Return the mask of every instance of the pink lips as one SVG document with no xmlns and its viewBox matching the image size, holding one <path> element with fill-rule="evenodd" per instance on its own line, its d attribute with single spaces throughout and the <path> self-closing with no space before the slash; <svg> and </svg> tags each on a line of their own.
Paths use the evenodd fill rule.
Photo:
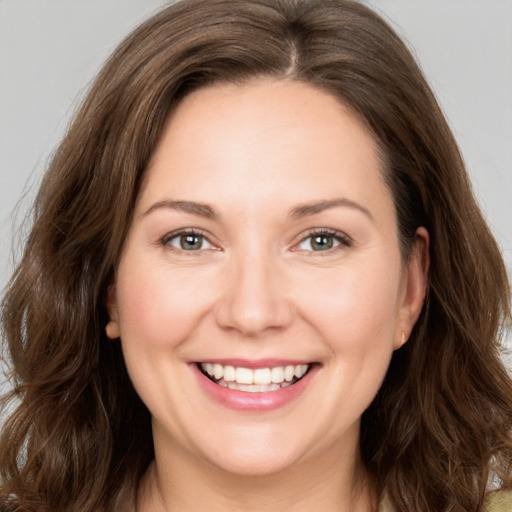
<svg viewBox="0 0 512 512">
<path fill-rule="evenodd" d="M 313 365 L 305 376 L 292 385 L 273 391 L 253 393 L 231 389 L 218 385 L 202 373 L 197 364 L 193 363 L 191 366 L 202 387 L 209 396 L 218 403 L 231 409 L 246 412 L 262 412 L 275 410 L 290 403 L 299 397 L 307 388 L 317 370 L 317 365 Z M 253 361 L 237 359 L 228 360 L 209 360 L 201 362 L 226 365 L 255 369 L 265 367 L 307 364 L 302 361 L 298 361 L 271 359 Z"/>
</svg>

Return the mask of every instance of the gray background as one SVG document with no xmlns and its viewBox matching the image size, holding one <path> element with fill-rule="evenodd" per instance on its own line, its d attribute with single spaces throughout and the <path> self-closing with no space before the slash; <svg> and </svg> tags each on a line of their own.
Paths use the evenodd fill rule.
<svg viewBox="0 0 512 512">
<path fill-rule="evenodd" d="M 50 154 L 61 137 L 73 112 L 101 64 L 125 34 L 149 15 L 168 2 L 161 0 L 0 0 L 0 288 L 4 287 L 18 257 L 23 236 L 19 226 L 27 212 Z M 434 89 L 459 142 L 480 203 L 503 250 L 508 267 L 512 267 L 512 0 L 367 0 L 369 4 L 385 15 L 413 49 Z"/>
</svg>

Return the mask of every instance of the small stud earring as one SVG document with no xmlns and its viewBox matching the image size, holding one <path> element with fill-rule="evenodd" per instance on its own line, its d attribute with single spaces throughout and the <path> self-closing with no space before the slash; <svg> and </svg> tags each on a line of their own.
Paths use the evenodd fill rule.
<svg viewBox="0 0 512 512">
<path fill-rule="evenodd" d="M 114 326 L 112 322 L 109 322 L 105 327 L 105 331 L 108 339 L 114 340 L 120 337 L 111 331 L 114 329 Z"/>
</svg>

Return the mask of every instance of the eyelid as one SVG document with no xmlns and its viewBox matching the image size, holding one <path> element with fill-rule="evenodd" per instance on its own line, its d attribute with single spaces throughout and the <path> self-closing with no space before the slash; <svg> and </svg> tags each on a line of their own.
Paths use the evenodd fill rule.
<svg viewBox="0 0 512 512">
<path fill-rule="evenodd" d="M 329 228 L 313 228 L 301 234 L 300 239 L 290 248 L 293 252 L 297 251 L 325 253 L 329 253 L 338 249 L 350 247 L 353 245 L 353 239 L 348 235 L 341 231 Z M 180 250 L 170 245 L 169 241 L 179 236 L 189 234 L 203 237 L 212 247 L 207 249 L 203 249 L 196 251 L 183 251 L 186 252 L 199 252 L 207 250 L 221 250 L 218 246 L 212 242 L 209 234 L 200 228 L 183 228 L 167 233 L 159 239 L 159 244 L 171 250 Z M 313 236 L 320 236 L 322 235 L 331 236 L 339 241 L 339 245 L 325 251 L 311 251 L 298 248 L 301 243 Z"/>
<path fill-rule="evenodd" d="M 354 242 L 350 236 L 341 231 L 329 228 L 312 228 L 301 235 L 299 240 L 293 246 L 291 250 L 294 251 L 315 252 L 319 254 L 326 254 L 338 250 L 352 246 Z M 298 247 L 304 241 L 313 236 L 320 236 L 323 235 L 331 236 L 339 241 L 339 245 L 324 251 L 314 251 L 302 249 Z"/>
<path fill-rule="evenodd" d="M 212 247 L 195 251 L 182 251 L 191 253 L 195 252 L 199 252 L 207 250 L 219 250 L 218 246 L 215 245 L 211 240 L 209 235 L 204 230 L 197 228 L 181 228 L 166 234 L 159 239 L 159 244 L 170 250 L 180 251 L 180 249 L 174 247 L 169 244 L 171 240 L 182 235 L 193 235 L 200 236 L 206 240 Z"/>
</svg>

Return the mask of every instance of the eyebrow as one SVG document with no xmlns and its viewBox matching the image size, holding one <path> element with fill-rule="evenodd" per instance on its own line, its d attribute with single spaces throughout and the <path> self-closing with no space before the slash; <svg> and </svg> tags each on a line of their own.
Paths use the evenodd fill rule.
<svg viewBox="0 0 512 512">
<path fill-rule="evenodd" d="M 143 215 L 145 216 L 158 209 L 165 208 L 175 210 L 210 219 L 215 219 L 219 217 L 219 214 L 210 206 L 206 204 L 191 201 L 175 200 L 167 199 L 155 203 L 146 210 Z"/>
<path fill-rule="evenodd" d="M 337 198 L 339 199 L 323 200 L 301 204 L 292 209 L 289 216 L 294 219 L 299 219 L 317 214 L 325 210 L 337 207 L 348 207 L 360 211 L 373 221 L 373 216 L 369 210 L 361 205 L 347 198 Z M 143 214 L 145 216 L 156 210 L 163 208 L 167 208 L 210 219 L 218 219 L 219 215 L 217 211 L 208 204 L 191 201 L 177 200 L 166 199 L 155 203 L 148 208 Z"/>
<path fill-rule="evenodd" d="M 337 198 L 339 199 L 323 200 L 299 205 L 293 209 L 290 214 L 291 218 L 297 219 L 317 214 L 328 209 L 338 207 L 346 207 L 360 211 L 367 216 L 370 220 L 374 220 L 373 216 L 369 210 L 361 205 L 347 198 Z"/>
</svg>

